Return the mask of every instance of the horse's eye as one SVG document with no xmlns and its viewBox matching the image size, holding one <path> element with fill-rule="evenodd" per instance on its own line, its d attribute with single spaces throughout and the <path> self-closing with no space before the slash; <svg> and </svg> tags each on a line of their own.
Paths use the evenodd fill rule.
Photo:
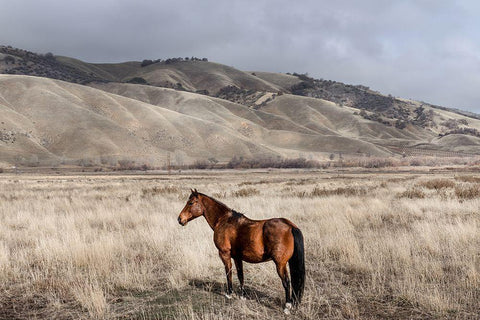
<svg viewBox="0 0 480 320">
<path fill-rule="evenodd" d="M 193 205 L 193 202 L 189 202 L 188 204 L 189 206 Z"/>
</svg>

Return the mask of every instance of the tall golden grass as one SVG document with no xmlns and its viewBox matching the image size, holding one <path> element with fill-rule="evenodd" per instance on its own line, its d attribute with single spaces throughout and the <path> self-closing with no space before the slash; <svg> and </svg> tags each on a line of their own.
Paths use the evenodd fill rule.
<svg viewBox="0 0 480 320">
<path fill-rule="evenodd" d="M 30 176 L 0 175 L 0 319 L 22 318 L 99 319 L 120 317 L 143 319 L 233 319 L 244 318 L 267 319 L 282 316 L 283 289 L 272 264 L 244 265 L 248 299 L 227 301 L 220 295 L 225 281 L 223 267 L 212 241 L 212 232 L 202 217 L 181 228 L 176 219 L 192 187 L 218 197 L 229 206 L 255 219 L 283 216 L 294 221 L 305 233 L 307 281 L 304 301 L 292 317 L 302 319 L 377 319 L 480 318 L 480 201 L 475 192 L 480 185 L 478 175 L 432 174 L 342 174 L 313 171 L 241 172 L 218 172 L 155 176 Z M 421 192 L 423 197 L 409 196 L 409 189 Z"/>
</svg>

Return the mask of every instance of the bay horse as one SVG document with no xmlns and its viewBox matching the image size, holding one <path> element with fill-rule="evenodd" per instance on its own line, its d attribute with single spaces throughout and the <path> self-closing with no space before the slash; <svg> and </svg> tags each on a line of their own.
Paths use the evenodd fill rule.
<svg viewBox="0 0 480 320">
<path fill-rule="evenodd" d="M 296 225 L 284 218 L 276 218 L 264 220 L 253 220 L 231 209 L 219 201 L 199 192 L 195 189 L 191 193 L 184 207 L 178 217 L 178 223 L 184 226 L 190 221 L 200 216 L 204 216 L 207 222 L 214 232 L 214 242 L 224 266 L 227 280 L 227 288 L 225 296 L 230 299 L 232 295 L 232 257 L 235 264 L 240 285 L 241 299 L 245 296 L 243 269 L 242 262 L 257 263 L 273 260 L 285 291 L 286 300 L 284 312 L 289 313 L 291 308 L 299 304 L 303 294 L 305 278 L 304 245 L 302 232 Z M 290 269 L 290 278 L 287 271 L 287 261 Z"/>
</svg>

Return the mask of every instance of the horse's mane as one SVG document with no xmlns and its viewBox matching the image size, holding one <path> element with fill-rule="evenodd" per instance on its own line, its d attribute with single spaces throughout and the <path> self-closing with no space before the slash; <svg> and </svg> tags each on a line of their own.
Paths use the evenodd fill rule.
<svg viewBox="0 0 480 320">
<path fill-rule="evenodd" d="M 198 194 L 208 198 L 210 199 L 220 206 L 226 209 L 227 210 L 232 210 L 229 207 L 220 201 L 212 197 L 202 193 L 198 192 Z"/>
<path fill-rule="evenodd" d="M 217 204 L 221 207 L 225 209 L 227 211 L 231 211 L 233 215 L 238 215 L 243 216 L 243 214 L 236 211 L 228 207 L 227 205 L 220 201 L 212 197 L 199 192 L 198 193 L 198 194 L 208 198 L 215 202 Z"/>
</svg>

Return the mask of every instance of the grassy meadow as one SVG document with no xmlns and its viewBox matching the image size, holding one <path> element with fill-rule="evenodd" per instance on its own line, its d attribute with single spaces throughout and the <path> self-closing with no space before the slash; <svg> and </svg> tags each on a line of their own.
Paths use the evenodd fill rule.
<svg viewBox="0 0 480 320">
<path fill-rule="evenodd" d="M 244 263 L 247 300 L 226 300 L 222 295 L 225 283 L 224 269 L 213 243 L 213 232 L 202 217 L 181 228 L 176 219 L 192 188 L 212 196 L 251 218 L 285 217 L 297 224 L 305 236 L 307 279 L 304 300 L 298 309 L 289 317 L 293 319 L 479 319 L 480 312 L 480 174 L 453 172 L 432 173 L 426 169 L 407 173 L 273 170 L 253 171 L 200 171 L 153 175 L 26 175 L 0 174 L 0 319 L 259 319 L 282 318 L 283 289 L 272 262 L 254 265 Z M 234 272 L 234 290 L 239 287 Z"/>
</svg>

